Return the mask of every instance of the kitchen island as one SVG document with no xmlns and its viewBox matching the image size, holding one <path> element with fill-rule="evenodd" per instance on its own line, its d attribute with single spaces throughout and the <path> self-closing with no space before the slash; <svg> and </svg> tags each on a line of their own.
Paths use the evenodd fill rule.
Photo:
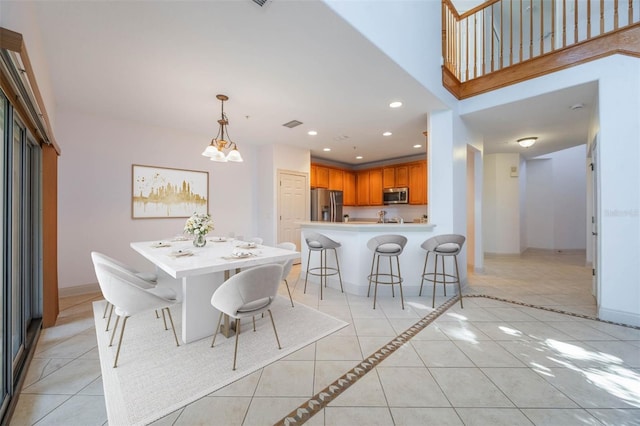
<svg viewBox="0 0 640 426">
<path fill-rule="evenodd" d="M 302 263 L 300 281 L 304 281 L 307 269 L 307 261 L 309 252 L 304 239 L 305 232 L 311 231 L 319 233 L 341 243 L 341 247 L 337 249 L 344 289 L 347 293 L 366 297 L 369 283 L 367 278 L 370 273 L 373 253 L 367 247 L 367 242 L 373 237 L 386 234 L 404 235 L 408 240 L 400 259 L 400 267 L 403 280 L 403 289 L 405 297 L 418 295 L 426 252 L 419 246 L 427 239 L 435 235 L 434 230 L 436 225 L 428 223 L 327 222 L 310 222 L 301 222 L 302 237 L 301 242 L 301 259 Z M 391 285 L 378 286 L 378 296 L 391 296 Z M 337 274 L 328 278 L 328 286 L 340 290 L 340 285 Z M 319 260 L 318 254 L 312 252 L 311 261 L 311 266 L 318 266 Z M 319 277 L 309 275 L 309 285 L 319 285 Z M 327 256 L 327 262 L 329 266 L 335 266 L 335 259 L 330 252 Z M 381 271 L 388 271 L 388 262 L 380 262 Z M 428 286 L 428 295 L 432 287 Z"/>
</svg>

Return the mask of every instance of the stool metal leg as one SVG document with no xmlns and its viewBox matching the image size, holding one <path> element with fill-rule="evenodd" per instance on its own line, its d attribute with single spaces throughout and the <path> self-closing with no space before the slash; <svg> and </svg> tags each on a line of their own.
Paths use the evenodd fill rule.
<svg viewBox="0 0 640 426">
<path fill-rule="evenodd" d="M 376 272 L 375 277 L 374 296 L 374 301 L 373 308 L 375 311 L 377 295 L 377 291 L 379 276 L 379 255 L 374 254 L 374 258 L 376 258 Z"/>
<path fill-rule="evenodd" d="M 390 274 L 390 278 L 392 293 L 392 297 L 395 297 L 394 289 L 393 270 L 392 261 L 391 256 L 389 256 Z"/>
<path fill-rule="evenodd" d="M 427 268 L 427 264 L 429 256 L 429 251 L 427 251 L 424 265 L 423 270 L 421 284 L 419 294 L 419 296 L 421 296 L 423 287 L 424 281 L 426 278 L 425 276 Z"/>
<path fill-rule="evenodd" d="M 443 283 L 444 295 L 446 298 L 446 280 L 445 261 L 445 256 L 440 256 L 442 260 L 442 273 Z"/>
<path fill-rule="evenodd" d="M 337 270 L 339 278 L 339 280 L 341 288 L 341 292 L 344 293 L 342 280 L 341 275 L 340 267 L 337 255 L 337 250 L 334 248 L 333 250 L 334 252 L 336 263 Z"/>
<path fill-rule="evenodd" d="M 402 279 L 400 269 L 399 258 L 398 256 L 394 256 L 396 257 L 398 274 L 399 284 L 401 300 L 402 309 L 404 310 L 404 302 L 402 286 Z"/>
<path fill-rule="evenodd" d="M 463 303 L 462 299 L 461 286 L 459 272 L 458 267 L 457 256 L 454 256 L 454 260 L 456 271 L 457 281 L 458 287 L 458 291 L 460 298 L 461 308 L 463 308 Z"/>
<path fill-rule="evenodd" d="M 310 262 L 311 250 L 308 251 L 307 269 L 305 279 L 305 284 L 303 293 L 306 294 L 306 290 L 308 277 L 310 266 Z"/>
<path fill-rule="evenodd" d="M 372 260 L 371 268 L 369 278 L 369 284 L 367 296 L 368 298 L 370 295 L 370 291 L 372 282 L 374 266 L 376 257 L 376 254 L 374 253 Z"/>
<path fill-rule="evenodd" d="M 437 267 L 438 259 L 438 255 L 437 252 L 435 256 L 434 271 L 433 290 L 432 304 L 432 308 L 436 307 L 435 306 L 435 297 L 437 281 Z"/>
<path fill-rule="evenodd" d="M 326 287 L 326 252 L 324 249 L 320 251 L 320 270 L 321 274 L 320 279 L 320 300 L 323 300 L 323 283 Z"/>
</svg>

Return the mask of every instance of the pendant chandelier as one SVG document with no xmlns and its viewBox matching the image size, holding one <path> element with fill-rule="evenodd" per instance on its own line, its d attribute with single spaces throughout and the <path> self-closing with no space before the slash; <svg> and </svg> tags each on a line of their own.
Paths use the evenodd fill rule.
<svg viewBox="0 0 640 426">
<path fill-rule="evenodd" d="M 229 136 L 228 129 L 226 131 L 226 136 L 229 140 L 225 140 L 225 130 L 229 123 L 224 111 L 224 102 L 230 99 L 225 95 L 219 94 L 215 97 L 221 101 L 221 117 L 218 121 L 219 127 L 218 133 L 216 136 L 206 148 L 202 154 L 203 156 L 210 157 L 211 161 L 222 162 L 242 162 L 243 160 L 239 152 L 235 143 L 230 140 Z M 226 155 L 224 150 L 230 150 Z"/>
</svg>

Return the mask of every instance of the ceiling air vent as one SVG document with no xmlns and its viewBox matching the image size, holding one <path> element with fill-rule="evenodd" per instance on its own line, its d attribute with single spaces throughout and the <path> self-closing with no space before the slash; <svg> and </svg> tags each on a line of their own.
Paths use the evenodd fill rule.
<svg viewBox="0 0 640 426">
<path fill-rule="evenodd" d="M 265 3 L 269 0 L 252 0 L 254 3 L 262 7 L 263 5 L 264 7 Z"/>
<path fill-rule="evenodd" d="M 298 126 L 302 124 L 304 124 L 303 123 L 297 120 L 293 120 L 284 124 L 283 125 L 284 127 L 293 128 Z"/>
</svg>

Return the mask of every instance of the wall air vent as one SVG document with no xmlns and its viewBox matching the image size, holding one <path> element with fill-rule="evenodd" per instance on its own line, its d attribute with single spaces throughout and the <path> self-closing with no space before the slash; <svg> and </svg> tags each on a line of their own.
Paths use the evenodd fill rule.
<svg viewBox="0 0 640 426">
<path fill-rule="evenodd" d="M 254 3 L 262 7 L 263 5 L 264 7 L 265 3 L 267 3 L 268 0 L 252 0 Z"/>
<path fill-rule="evenodd" d="M 302 124 L 304 124 L 303 123 L 297 120 L 293 120 L 284 124 L 283 125 L 284 127 L 293 128 L 298 126 Z"/>
</svg>

